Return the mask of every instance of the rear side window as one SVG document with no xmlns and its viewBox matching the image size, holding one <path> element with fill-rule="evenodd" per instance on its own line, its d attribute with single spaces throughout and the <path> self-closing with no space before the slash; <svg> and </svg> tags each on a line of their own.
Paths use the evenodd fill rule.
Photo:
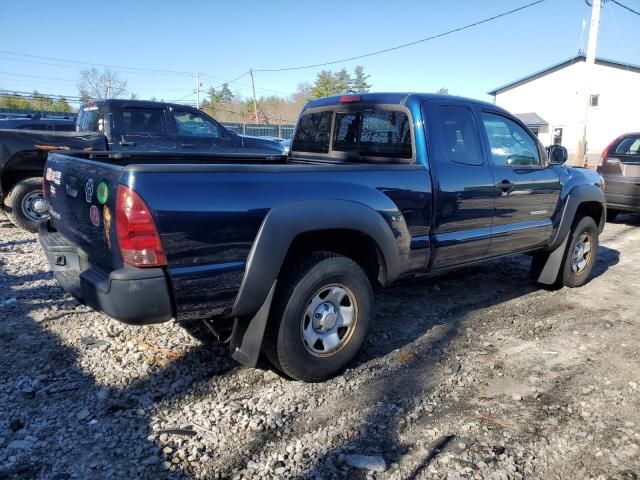
<svg viewBox="0 0 640 480">
<path fill-rule="evenodd" d="M 96 105 L 87 105 L 89 106 L 84 106 L 80 109 L 76 123 L 76 130 L 80 132 L 95 132 L 99 131 L 98 121 L 102 116 L 101 108 Z"/>
<path fill-rule="evenodd" d="M 329 149 L 329 143 L 332 115 L 329 110 L 324 112 L 308 113 L 303 115 L 299 120 L 292 146 L 292 151 L 319 153 L 328 153 Z"/>
<path fill-rule="evenodd" d="M 475 125 L 471 111 L 467 107 L 459 106 L 447 105 L 439 107 L 439 113 L 445 150 L 448 160 L 452 162 L 478 166 L 483 164 L 483 157 L 477 129 Z"/>
<path fill-rule="evenodd" d="M 631 155 L 640 155 L 640 136 L 636 137 L 635 136 L 623 139 L 618 146 L 615 151 L 616 154 Z"/>
<path fill-rule="evenodd" d="M 166 127 L 163 110 L 159 109 L 133 108 L 126 107 L 120 110 L 115 123 L 115 128 L 119 133 L 138 134 L 146 134 L 165 135 L 167 130 Z"/>
</svg>

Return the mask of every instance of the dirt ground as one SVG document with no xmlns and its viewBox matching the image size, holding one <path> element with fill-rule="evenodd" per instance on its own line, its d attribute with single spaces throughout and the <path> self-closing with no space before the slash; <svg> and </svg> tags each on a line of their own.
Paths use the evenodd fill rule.
<svg viewBox="0 0 640 480">
<path fill-rule="evenodd" d="M 640 472 L 640 216 L 622 215 L 604 230 L 592 280 L 583 288 L 548 291 L 528 281 L 529 256 L 517 256 L 386 289 L 377 294 L 373 325 L 364 348 L 344 375 L 320 384 L 305 384 L 284 379 L 269 369 L 244 369 L 229 359 L 223 346 L 200 345 L 174 323 L 138 328 L 122 325 L 68 299 L 54 282 L 34 236 L 20 231 L 0 216 L 0 478 L 191 478 L 570 479 L 637 479 Z"/>
</svg>

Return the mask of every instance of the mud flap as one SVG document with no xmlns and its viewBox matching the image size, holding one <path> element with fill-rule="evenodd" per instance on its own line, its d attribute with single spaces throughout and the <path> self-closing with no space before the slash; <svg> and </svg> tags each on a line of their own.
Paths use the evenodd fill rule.
<svg viewBox="0 0 640 480">
<path fill-rule="evenodd" d="M 564 240 L 555 250 L 548 252 L 540 252 L 533 257 L 530 273 L 531 279 L 536 282 L 547 285 L 554 285 L 557 281 L 561 269 L 563 264 L 563 260 L 570 234 L 569 233 Z"/>
<path fill-rule="evenodd" d="M 261 349 L 262 342 L 266 325 L 268 320 L 270 309 L 276 286 L 277 281 L 274 281 L 265 301 L 256 314 L 251 318 L 236 318 L 231 336 L 230 345 L 231 354 L 232 358 L 244 366 L 254 368 L 257 364 Z"/>
</svg>

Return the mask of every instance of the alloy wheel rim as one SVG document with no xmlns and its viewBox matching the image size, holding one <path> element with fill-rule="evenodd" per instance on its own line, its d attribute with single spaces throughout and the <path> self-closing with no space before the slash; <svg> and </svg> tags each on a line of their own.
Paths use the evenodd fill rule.
<svg viewBox="0 0 640 480">
<path fill-rule="evenodd" d="M 347 287 L 341 284 L 331 284 L 319 288 L 310 298 L 301 319 L 300 332 L 305 347 L 310 354 L 319 357 L 326 357 L 335 355 L 349 343 L 358 321 L 358 307 L 353 292 Z"/>
<path fill-rule="evenodd" d="M 577 275 L 581 275 L 586 269 L 590 262 L 592 254 L 592 243 L 591 236 L 585 232 L 580 235 L 574 246 L 571 259 L 571 267 L 573 272 Z"/>
</svg>

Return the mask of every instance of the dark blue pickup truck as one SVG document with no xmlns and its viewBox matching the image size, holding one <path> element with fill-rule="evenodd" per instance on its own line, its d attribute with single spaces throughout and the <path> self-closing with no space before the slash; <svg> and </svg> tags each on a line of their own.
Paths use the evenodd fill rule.
<svg viewBox="0 0 640 480">
<path fill-rule="evenodd" d="M 48 152 L 53 150 L 126 151 L 146 151 L 234 154 L 238 152 L 246 154 L 276 155 L 285 153 L 283 145 L 275 140 L 240 135 L 226 128 L 198 109 L 184 105 L 138 100 L 107 99 L 86 102 L 80 108 L 73 132 L 56 130 L 26 129 L 15 129 L 15 120 L 0 120 L 0 206 L 16 226 L 36 232 L 40 221 L 48 217 L 46 205 L 42 198 L 42 175 Z M 4 122 L 13 129 L 2 130 Z"/>
<path fill-rule="evenodd" d="M 84 303 L 126 323 L 145 324 L 175 319 L 197 335 L 222 334 L 226 322 L 234 324 L 228 339 L 234 359 L 253 367 L 262 351 L 279 370 L 296 379 L 318 381 L 335 374 L 349 362 L 363 343 L 372 314 L 373 288 L 404 278 L 437 272 L 515 253 L 532 254 L 532 279 L 543 284 L 576 287 L 585 283 L 593 266 L 606 215 L 602 178 L 593 171 L 565 166 L 566 150 L 554 146 L 547 152 L 521 121 L 493 104 L 448 96 L 394 93 L 338 96 L 308 102 L 299 118 L 289 157 L 89 152 L 51 153 L 47 161 L 44 187 L 52 218 L 40 225 L 40 240 L 59 283 Z"/>
</svg>

